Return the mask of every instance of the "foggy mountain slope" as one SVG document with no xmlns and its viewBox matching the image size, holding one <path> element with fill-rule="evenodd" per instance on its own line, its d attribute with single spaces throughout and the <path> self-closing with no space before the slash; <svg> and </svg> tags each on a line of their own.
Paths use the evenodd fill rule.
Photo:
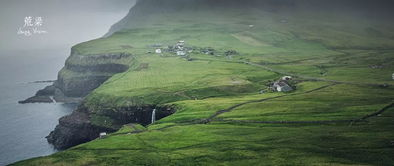
<svg viewBox="0 0 394 166">
<path fill-rule="evenodd" d="M 295 11 L 320 12 L 327 12 L 331 13 L 340 12 L 337 14 L 356 13 L 363 14 L 364 17 L 374 17 L 374 19 L 383 19 L 381 18 L 389 19 L 394 13 L 392 9 L 394 6 L 394 2 L 387 0 L 373 1 L 375 0 L 329 0 L 331 1 L 323 0 L 246 0 L 139 0 L 134 7 L 130 9 L 129 14 L 119 22 L 113 25 L 109 31 L 105 36 L 107 36 L 119 30 L 132 28 L 144 23 L 149 22 L 149 18 L 153 15 L 160 14 L 165 14 L 183 11 L 202 11 L 207 10 L 211 11 L 218 10 L 218 11 L 222 10 L 237 9 L 242 10 L 246 13 L 251 10 L 263 10 L 278 13 L 290 13 Z"/>
<path fill-rule="evenodd" d="M 211 10 L 209 11 L 218 10 L 237 9 L 244 8 L 242 9 L 265 7 L 266 5 L 279 7 L 282 6 L 291 6 L 295 4 L 290 0 L 277 1 L 273 0 L 248 0 L 244 1 L 236 0 L 139 0 L 136 4 L 130 11 L 128 15 L 123 19 L 119 22 L 112 26 L 107 36 L 119 30 L 132 28 L 136 26 L 141 23 L 147 22 L 150 16 L 158 14 L 165 14 L 183 11 L 198 11 Z"/>
</svg>

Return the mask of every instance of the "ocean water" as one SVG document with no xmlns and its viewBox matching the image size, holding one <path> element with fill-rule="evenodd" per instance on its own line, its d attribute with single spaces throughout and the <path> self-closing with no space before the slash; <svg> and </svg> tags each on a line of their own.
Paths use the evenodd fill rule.
<svg viewBox="0 0 394 166">
<path fill-rule="evenodd" d="M 94 0 L 87 2 L 83 2 L 75 0 L 62 1 L 40 0 L 16 0 L 10 1 L 0 0 L 0 19 L 1 23 L 0 32 L 1 39 L 0 42 L 0 166 L 35 157 L 45 156 L 56 152 L 51 145 L 47 143 L 46 137 L 55 127 L 58 123 L 59 118 L 71 113 L 76 106 L 57 103 L 41 104 L 18 104 L 18 101 L 23 100 L 34 95 L 40 89 L 44 88 L 49 83 L 30 83 L 35 81 L 56 80 L 58 71 L 63 67 L 66 59 L 70 54 L 71 45 L 98 38 L 105 34 L 112 25 L 124 17 L 135 2 L 134 0 L 124 0 L 114 3 L 109 0 Z M 28 16 L 42 17 L 43 21 L 42 29 L 49 32 L 45 34 L 36 34 L 32 36 L 17 35 L 17 29 L 24 25 L 24 18 Z"/>
<path fill-rule="evenodd" d="M 40 104 L 18 104 L 18 101 L 25 99 L 34 95 L 36 91 L 50 84 L 48 83 L 30 83 L 35 81 L 50 80 L 55 80 L 58 72 L 64 64 L 65 60 L 69 54 L 69 49 L 65 48 L 58 49 L 0 52 L 0 165 L 6 165 L 18 161 L 34 157 L 48 155 L 56 152 L 50 144 L 48 144 L 45 138 L 55 127 L 58 123 L 58 119 L 63 116 L 70 114 L 77 105 L 67 105 L 58 103 Z"/>
</svg>

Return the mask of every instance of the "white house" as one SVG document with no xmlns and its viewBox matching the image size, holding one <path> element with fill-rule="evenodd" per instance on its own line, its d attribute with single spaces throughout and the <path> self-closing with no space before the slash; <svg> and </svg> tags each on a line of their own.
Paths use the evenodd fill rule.
<svg viewBox="0 0 394 166">
<path fill-rule="evenodd" d="M 162 50 L 161 49 L 157 49 L 156 48 L 155 53 L 160 54 L 162 53 Z"/>
<path fill-rule="evenodd" d="M 185 51 L 177 51 L 177 55 L 180 56 L 185 56 L 186 55 Z"/>
<path fill-rule="evenodd" d="M 282 80 L 287 81 L 287 80 L 291 80 L 293 78 L 290 76 L 284 76 L 283 75 Z"/>
<path fill-rule="evenodd" d="M 185 41 L 182 40 L 178 42 L 177 45 L 182 46 L 184 46 L 185 42 Z"/>
<path fill-rule="evenodd" d="M 293 88 L 292 88 L 284 81 L 278 81 L 274 83 L 273 86 L 274 89 L 279 92 L 288 92 L 293 90 Z"/>
<path fill-rule="evenodd" d="M 99 138 L 103 138 L 107 136 L 107 133 L 106 132 L 102 132 L 99 134 Z"/>
</svg>

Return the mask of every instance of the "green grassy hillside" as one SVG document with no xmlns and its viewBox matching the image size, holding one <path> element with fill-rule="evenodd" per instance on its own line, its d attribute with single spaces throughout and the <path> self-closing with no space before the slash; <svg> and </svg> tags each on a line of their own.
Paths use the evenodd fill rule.
<svg viewBox="0 0 394 166">
<path fill-rule="evenodd" d="M 118 131 L 103 139 L 98 139 L 49 156 L 20 162 L 15 165 L 392 165 L 394 161 L 394 134 L 392 130 L 394 126 L 394 110 L 392 106 L 394 94 L 392 75 L 394 71 L 394 34 L 391 30 L 394 26 L 378 20 L 367 20 L 361 17 L 332 15 L 323 12 L 312 14 L 303 11 L 279 14 L 274 12 L 260 11 L 249 11 L 248 15 L 237 10 L 226 10 L 220 14 L 207 11 L 192 11 L 179 14 L 165 14 L 147 18 L 146 22 L 134 28 L 120 31 L 107 38 L 98 39 L 77 45 L 72 49 L 82 56 L 121 52 L 134 55 L 128 71 L 114 75 L 86 98 L 84 103 L 92 113 L 92 124 L 116 128 L 120 126 L 111 126 L 111 118 L 105 116 L 102 110 L 115 110 L 120 107 L 151 105 L 171 105 L 176 107 L 176 113 L 145 127 L 137 125 L 125 125 Z M 259 94 L 259 90 L 266 90 L 270 82 L 280 79 L 283 75 L 292 75 L 294 79 L 296 90 L 288 93 L 267 91 L 263 94 Z M 159 44 L 164 48 L 174 44 L 180 40 L 186 40 L 186 47 L 194 48 L 187 58 L 168 52 L 155 55 L 152 45 Z M 200 50 L 214 48 L 214 55 L 203 54 Z M 237 54 L 225 56 L 228 50 L 235 50 Z"/>
</svg>

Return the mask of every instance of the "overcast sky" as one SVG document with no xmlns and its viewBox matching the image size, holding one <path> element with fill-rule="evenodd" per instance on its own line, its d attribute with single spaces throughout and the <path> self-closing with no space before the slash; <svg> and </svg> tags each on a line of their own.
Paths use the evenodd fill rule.
<svg viewBox="0 0 394 166">
<path fill-rule="evenodd" d="M 61 47 L 70 47 L 75 44 L 88 40 L 100 37 L 106 33 L 112 25 L 118 21 L 127 14 L 129 10 L 134 4 L 136 0 L 0 0 L 0 51 L 19 49 L 37 49 Z M 43 23 L 39 28 L 41 30 L 48 32 L 43 34 L 28 36 L 17 34 L 19 28 L 24 26 L 24 19 L 31 15 L 33 19 L 37 17 L 42 17 Z"/>
</svg>

